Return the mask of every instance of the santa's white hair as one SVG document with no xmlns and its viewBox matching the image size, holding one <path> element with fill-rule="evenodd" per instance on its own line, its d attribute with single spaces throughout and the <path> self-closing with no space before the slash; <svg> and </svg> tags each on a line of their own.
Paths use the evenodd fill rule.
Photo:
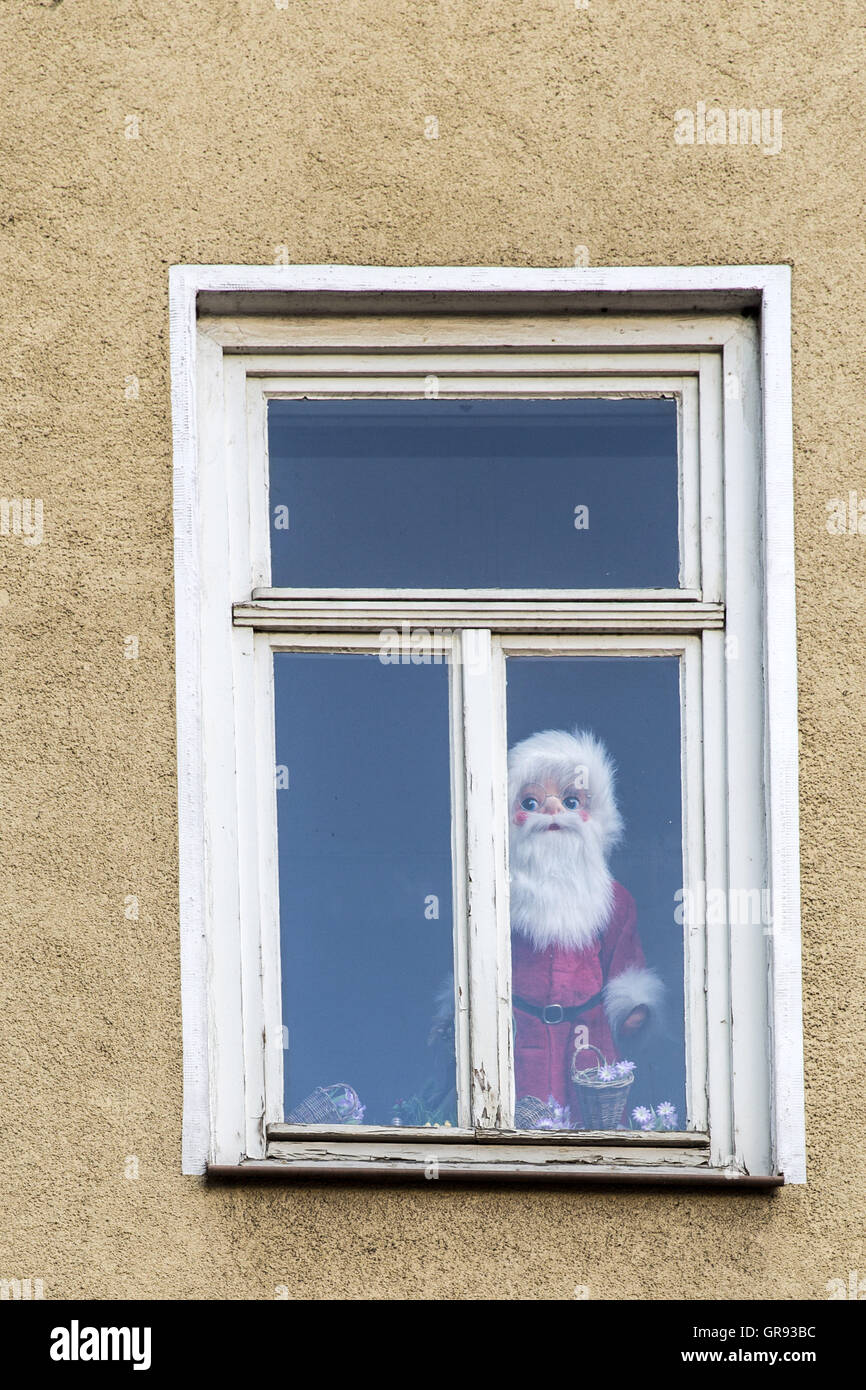
<svg viewBox="0 0 866 1390">
<path fill-rule="evenodd" d="M 602 743 L 590 732 L 578 729 L 571 733 L 559 729 L 538 732 L 514 746 L 508 756 L 511 928 L 527 936 L 537 950 L 555 944 L 583 948 L 600 935 L 609 920 L 613 902 L 613 880 L 607 865 L 607 855 L 622 833 L 622 821 L 615 801 L 613 764 Z M 521 813 L 521 794 L 526 787 L 550 782 L 555 782 L 563 795 L 571 788 L 588 793 L 588 805 L 574 809 L 557 808 L 555 813 Z M 550 834 L 551 827 L 563 833 Z"/>
</svg>

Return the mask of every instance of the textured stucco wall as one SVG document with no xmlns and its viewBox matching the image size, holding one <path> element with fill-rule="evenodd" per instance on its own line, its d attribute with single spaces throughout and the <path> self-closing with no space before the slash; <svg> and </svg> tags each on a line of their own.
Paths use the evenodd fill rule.
<svg viewBox="0 0 866 1390">
<path fill-rule="evenodd" d="M 0 1277 L 42 1277 L 47 1297 L 270 1297 L 281 1283 L 295 1296 L 570 1297 L 577 1283 L 599 1298 L 825 1297 L 826 1280 L 864 1269 L 863 901 L 866 792 L 863 605 L 866 537 L 828 535 L 825 502 L 861 486 L 866 423 L 862 331 L 866 306 L 861 125 L 866 23 L 860 0 L 695 5 L 689 0 L 426 3 L 403 0 L 256 0 L 17 0 L 0 11 L 5 106 L 0 132 L 3 351 L 0 355 L 1 495 L 44 499 L 44 541 L 0 537 L 3 975 Z M 281 253 L 308 263 L 570 265 L 581 244 L 596 265 L 791 262 L 794 273 L 796 503 L 801 695 L 804 931 L 810 1184 L 774 1195 L 422 1188 L 212 1188 L 179 1174 L 181 1075 L 177 901 L 167 270 L 172 263 L 269 262 Z M 676 146 L 672 112 L 699 102 L 783 109 L 784 149 Z M 124 658 L 124 636 L 139 637 L 139 659 Z M 123 915 L 127 894 L 140 899 L 138 921 Z M 426 116 L 439 117 L 439 140 L 424 138 Z M 124 1176 L 128 1155 L 141 1164 L 137 1181 Z"/>
</svg>

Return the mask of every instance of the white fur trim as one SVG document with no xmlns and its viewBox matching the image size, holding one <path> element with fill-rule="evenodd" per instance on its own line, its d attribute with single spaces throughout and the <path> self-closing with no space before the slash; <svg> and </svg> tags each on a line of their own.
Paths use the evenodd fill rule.
<svg viewBox="0 0 866 1390">
<path fill-rule="evenodd" d="M 664 997 L 664 985 L 656 973 L 650 968 L 629 968 L 609 981 L 603 989 L 603 1004 L 608 1021 L 614 1034 L 618 1033 L 623 1022 L 634 1009 L 643 1006 L 649 1009 L 650 1014 L 656 1014 L 660 1008 Z"/>
</svg>

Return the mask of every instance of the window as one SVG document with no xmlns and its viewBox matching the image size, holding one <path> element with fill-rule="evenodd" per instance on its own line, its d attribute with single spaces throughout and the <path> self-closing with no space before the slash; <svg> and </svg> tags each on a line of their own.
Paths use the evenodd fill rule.
<svg viewBox="0 0 866 1390">
<path fill-rule="evenodd" d="M 793 593 L 787 271 L 415 272 L 290 268 L 173 271 L 181 883 L 185 1060 L 185 1171 L 713 1183 L 803 1181 Z"/>
</svg>

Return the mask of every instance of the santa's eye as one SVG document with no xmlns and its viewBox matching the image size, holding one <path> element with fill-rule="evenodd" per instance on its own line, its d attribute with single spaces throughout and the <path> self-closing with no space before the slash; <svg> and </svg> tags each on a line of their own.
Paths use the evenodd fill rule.
<svg viewBox="0 0 866 1390">
<path fill-rule="evenodd" d="M 575 795 L 566 795 L 563 799 L 563 805 L 565 809 L 572 811 L 578 809 L 580 803 L 579 798 Z"/>
<path fill-rule="evenodd" d="M 528 812 L 534 812 L 538 810 L 540 804 L 539 799 L 533 796 L 528 796 L 523 798 L 520 804 L 522 809 Z"/>
</svg>

